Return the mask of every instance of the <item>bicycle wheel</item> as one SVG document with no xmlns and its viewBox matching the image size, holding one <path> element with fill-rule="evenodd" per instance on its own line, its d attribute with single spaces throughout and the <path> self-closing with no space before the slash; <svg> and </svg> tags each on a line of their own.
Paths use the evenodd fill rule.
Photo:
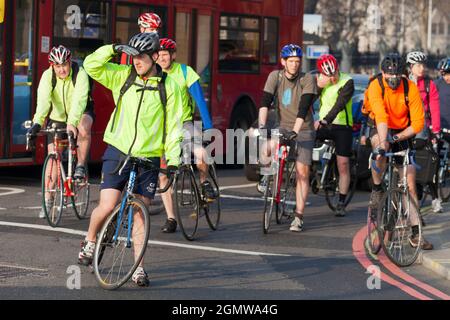
<svg viewBox="0 0 450 320">
<path fill-rule="evenodd" d="M 367 238 L 369 246 L 369 249 L 372 254 L 378 254 L 381 249 L 382 246 L 380 241 L 379 234 L 377 226 L 377 212 L 372 212 L 370 205 L 368 209 L 367 222 L 367 230 L 368 234 Z"/>
<path fill-rule="evenodd" d="M 216 169 L 214 164 L 210 164 L 208 169 L 209 175 L 210 180 L 215 193 L 218 197 L 212 200 L 203 201 L 207 204 L 204 208 L 205 215 L 209 226 L 213 230 L 217 230 L 220 219 L 221 212 L 220 197 L 220 192 L 217 178 L 217 174 Z"/>
<path fill-rule="evenodd" d="M 195 177 L 191 166 L 182 166 L 174 184 L 174 193 L 175 209 L 179 226 L 184 236 L 187 240 L 192 241 L 197 230 L 200 212 L 200 198 L 198 189 L 195 181 Z"/>
<path fill-rule="evenodd" d="M 439 176 L 439 185 L 438 187 L 440 196 L 443 202 L 447 202 L 450 198 L 450 174 L 449 170 L 448 165 L 445 165 L 442 171 Z"/>
<path fill-rule="evenodd" d="M 421 221 L 417 204 L 410 198 L 409 193 L 398 188 L 385 193 L 380 203 L 382 204 L 378 209 L 378 228 L 383 250 L 388 258 L 396 265 L 402 267 L 409 266 L 415 262 L 419 254 L 421 248 L 420 244 L 415 247 L 411 244 L 410 239 L 413 234 L 413 226 L 417 226 L 419 244 L 422 243 L 421 225 Z"/>
<path fill-rule="evenodd" d="M 273 212 L 277 210 L 276 206 L 277 206 L 275 197 L 278 183 L 278 174 L 270 176 L 266 176 L 268 180 L 264 196 L 265 201 L 263 215 L 263 230 L 264 234 L 267 234 L 269 230 L 272 216 Z"/>
<path fill-rule="evenodd" d="M 58 162 L 55 154 L 49 154 L 46 158 L 44 164 L 42 174 L 42 207 L 44 210 L 46 218 L 50 226 L 57 227 L 61 219 L 64 204 L 64 188 L 60 170 L 58 167 Z"/>
<path fill-rule="evenodd" d="M 291 220 L 293 218 L 296 207 L 296 174 L 295 165 L 288 167 L 286 173 L 286 178 L 284 182 L 285 187 L 281 191 L 281 205 L 276 207 L 276 220 L 278 224 Z"/>
<path fill-rule="evenodd" d="M 95 276 L 101 287 L 108 290 L 112 290 L 118 288 L 128 281 L 142 260 L 146 250 L 150 231 L 150 218 L 145 204 L 139 199 L 133 198 L 128 200 L 124 207 L 120 221 L 119 220 L 121 204 L 118 205 L 104 223 L 98 236 L 93 259 Z"/>
<path fill-rule="evenodd" d="M 336 205 L 339 199 L 339 174 L 337 166 L 336 158 L 334 157 L 328 162 L 328 166 L 325 179 L 324 186 L 325 196 L 328 206 L 333 212 L 336 211 Z M 357 165 L 351 161 L 350 164 L 350 182 L 349 189 L 344 202 L 345 207 L 350 203 L 352 199 L 356 189 L 357 181 Z"/>
<path fill-rule="evenodd" d="M 87 214 L 89 205 L 90 192 L 89 175 L 87 165 L 86 168 L 86 175 L 84 179 L 78 179 L 72 181 L 72 190 L 74 194 L 71 198 L 72 206 L 77 217 L 79 220 L 89 217 Z M 74 167 L 75 169 L 75 164 Z"/>
</svg>

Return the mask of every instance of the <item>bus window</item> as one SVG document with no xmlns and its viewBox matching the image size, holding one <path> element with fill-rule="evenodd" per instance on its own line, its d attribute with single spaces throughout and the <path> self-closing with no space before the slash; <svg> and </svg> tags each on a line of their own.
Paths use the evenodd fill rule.
<svg viewBox="0 0 450 320">
<path fill-rule="evenodd" d="M 84 60 L 85 56 L 96 50 L 99 47 L 110 42 L 111 37 L 110 32 L 110 28 L 108 28 L 110 16 L 110 2 L 102 1 L 72 0 L 60 0 L 55 2 L 54 19 L 54 29 L 53 45 L 63 45 L 69 48 L 76 59 Z"/>
<path fill-rule="evenodd" d="M 221 15 L 220 20 L 219 49 L 219 71 L 224 72 L 246 72 L 255 73 L 259 72 L 260 56 L 260 19 L 256 17 Z"/>
<path fill-rule="evenodd" d="M 14 59 L 14 104 L 12 130 L 13 130 L 13 144 L 26 144 L 26 139 L 25 135 L 26 131 L 21 124 L 26 120 L 30 119 L 31 114 L 32 60 L 32 52 L 33 34 L 32 30 L 33 4 L 33 0 L 15 0 L 16 24 Z"/>
<path fill-rule="evenodd" d="M 264 18 L 264 36 L 263 49 L 262 64 L 277 64 L 278 60 L 278 54 L 277 56 L 278 48 L 278 20 L 274 18 Z"/>
<path fill-rule="evenodd" d="M 186 64 L 190 64 L 189 55 L 190 50 L 189 46 L 190 40 L 190 13 L 184 12 L 180 12 L 176 11 L 176 23 L 175 40 L 177 44 L 177 62 Z"/>
<path fill-rule="evenodd" d="M 212 20 L 210 15 L 198 15 L 198 22 L 197 31 L 198 29 L 197 44 L 196 71 L 200 76 L 200 80 L 203 90 L 207 104 L 209 107 L 209 102 L 211 79 L 211 49 L 212 41 L 211 26 Z"/>
<path fill-rule="evenodd" d="M 160 37 L 166 37 L 167 31 L 167 8 L 163 7 L 145 6 L 141 5 L 129 4 L 117 4 L 116 30 L 115 41 L 117 43 L 127 43 L 130 38 L 134 35 L 140 32 L 137 22 L 138 18 L 142 13 L 151 12 L 158 14 L 162 21 L 162 27 L 159 31 Z"/>
</svg>

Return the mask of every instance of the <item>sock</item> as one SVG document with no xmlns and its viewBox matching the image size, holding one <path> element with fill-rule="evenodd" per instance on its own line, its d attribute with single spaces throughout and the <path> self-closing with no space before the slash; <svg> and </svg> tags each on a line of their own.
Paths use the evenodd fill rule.
<svg viewBox="0 0 450 320">
<path fill-rule="evenodd" d="M 382 191 L 383 189 L 382 190 L 382 185 L 380 184 L 376 185 L 378 184 L 373 184 L 373 186 L 372 190 L 375 191 Z"/>
<path fill-rule="evenodd" d="M 340 193 L 339 196 L 339 202 L 340 202 L 344 203 L 346 199 L 346 196 L 348 196 Z"/>
</svg>

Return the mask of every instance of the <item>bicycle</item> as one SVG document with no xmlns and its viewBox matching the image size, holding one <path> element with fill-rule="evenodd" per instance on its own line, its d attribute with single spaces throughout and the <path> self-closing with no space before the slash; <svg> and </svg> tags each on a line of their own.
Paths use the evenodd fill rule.
<svg viewBox="0 0 450 320">
<path fill-rule="evenodd" d="M 214 163 L 208 165 L 208 180 L 210 180 L 216 196 L 214 199 L 207 198 L 200 190 L 200 184 L 196 177 L 192 163 L 192 151 L 188 150 L 189 144 L 185 144 L 182 151 L 182 163 L 180 166 L 175 178 L 173 194 L 174 192 L 175 211 L 180 228 L 184 237 L 189 241 L 193 241 L 195 237 L 198 227 L 199 219 L 203 211 L 210 229 L 214 231 L 218 229 L 221 213 L 220 196 L 220 192 L 215 165 Z"/>
<path fill-rule="evenodd" d="M 121 174 L 128 162 L 132 164 L 126 189 L 119 203 L 105 221 L 102 226 L 98 235 L 94 253 L 93 262 L 94 272 L 97 280 L 101 287 L 108 290 L 113 290 L 120 287 L 129 280 L 140 263 L 144 255 L 146 250 L 150 232 L 150 215 L 147 206 L 133 193 L 138 172 L 138 168 L 143 168 L 149 170 L 159 170 L 164 173 L 168 171 L 155 166 L 150 159 L 127 156 L 125 160 L 120 162 L 118 166 L 114 172 Z M 164 189 L 158 189 L 157 192 L 162 193 L 168 190 L 173 183 L 174 175 L 171 175 L 169 182 Z"/>
<path fill-rule="evenodd" d="M 329 208 L 334 212 L 336 211 L 336 206 L 339 196 L 339 173 L 337 165 L 337 161 L 335 151 L 335 144 L 333 140 L 325 139 L 320 147 L 313 148 L 313 169 L 311 187 L 313 193 L 317 195 L 320 191 L 324 192 L 326 201 Z M 352 152 L 352 156 L 350 159 L 350 184 L 347 196 L 344 202 L 345 207 L 350 203 L 356 190 L 357 182 L 357 168 L 358 164 L 354 152 Z"/>
<path fill-rule="evenodd" d="M 50 226 L 57 227 L 60 222 L 64 208 L 66 208 L 70 197 L 71 204 L 76 216 L 80 220 L 86 218 L 89 205 L 90 189 L 88 171 L 83 179 L 74 179 L 73 176 L 77 162 L 77 144 L 72 134 L 67 135 L 66 128 L 59 127 L 54 123 L 51 128 L 41 129 L 38 135 L 44 135 L 53 134 L 53 138 L 54 150 L 48 154 L 44 162 L 42 173 L 42 206 L 44 210 L 46 218 Z M 30 134 L 27 134 L 27 150 L 32 150 L 32 138 Z M 25 128 L 31 127 L 31 122 L 25 122 Z M 67 149 L 67 160 L 64 154 Z"/>
<path fill-rule="evenodd" d="M 292 219 L 296 204 L 296 180 L 295 159 L 290 155 L 295 154 L 296 146 L 296 142 L 285 139 L 282 134 L 276 130 L 272 130 L 271 136 L 278 137 L 276 150 L 272 155 L 270 170 L 270 174 L 266 175 L 267 185 L 264 194 L 263 229 L 264 234 L 268 234 L 274 210 L 275 208 L 275 218 L 277 224 L 281 224 L 285 221 Z M 283 179 L 283 174 L 286 177 Z"/>
<path fill-rule="evenodd" d="M 368 232 L 370 232 L 370 224 L 373 226 L 372 233 L 368 233 L 370 249 L 373 253 L 378 253 L 382 248 L 387 257 L 396 265 L 402 267 L 409 266 L 415 262 L 421 249 L 422 237 L 422 226 L 418 206 L 415 201 L 411 198 L 407 181 L 407 166 L 411 164 L 415 166 L 414 157 L 414 152 L 408 149 L 396 152 L 389 152 L 384 155 L 387 159 L 387 172 L 384 180 L 387 182 L 386 191 L 382 197 L 375 217 L 372 212 L 370 206 L 368 212 Z M 414 234 L 412 230 L 414 226 L 417 226 L 418 245 L 414 246 L 411 241 L 411 238 Z M 403 158 L 401 177 L 394 157 L 399 157 Z M 374 230 L 378 232 L 378 237 L 376 241 L 371 240 Z M 371 165 L 378 173 L 379 171 L 373 159 Z"/>
</svg>

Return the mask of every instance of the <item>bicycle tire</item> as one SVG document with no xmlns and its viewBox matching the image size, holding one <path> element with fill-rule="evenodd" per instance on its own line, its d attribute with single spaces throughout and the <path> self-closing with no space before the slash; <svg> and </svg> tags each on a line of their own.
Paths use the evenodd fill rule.
<svg viewBox="0 0 450 320">
<path fill-rule="evenodd" d="M 382 247 L 381 240 L 380 242 L 378 227 L 377 223 L 378 219 L 376 214 L 372 216 L 372 211 L 370 205 L 368 209 L 367 220 L 367 239 L 369 247 L 369 251 L 373 254 L 378 254 Z"/>
<path fill-rule="evenodd" d="M 178 222 L 183 235 L 188 241 L 193 241 L 197 230 L 200 212 L 200 197 L 194 174 L 191 166 L 180 166 L 179 172 L 174 183 L 174 192 L 175 210 Z"/>
<path fill-rule="evenodd" d="M 217 230 L 220 220 L 221 212 L 220 195 L 220 191 L 218 182 L 216 169 L 214 164 L 210 164 L 208 170 L 209 176 L 211 180 L 211 183 L 215 193 L 216 193 L 217 197 L 211 201 L 205 201 L 206 205 L 204 208 L 206 219 L 209 226 L 213 231 Z"/>
<path fill-rule="evenodd" d="M 284 182 L 285 187 L 282 193 L 281 200 L 281 205 L 276 207 L 276 220 L 278 224 L 282 224 L 285 220 L 289 220 L 293 218 L 296 207 L 296 172 L 295 165 L 294 165 L 286 171 L 286 178 Z"/>
<path fill-rule="evenodd" d="M 439 185 L 438 187 L 440 196 L 443 202 L 448 202 L 450 198 L 450 174 L 449 169 L 447 165 L 445 165 L 443 170 L 442 177 L 439 177 Z"/>
<path fill-rule="evenodd" d="M 60 172 L 57 167 L 59 164 L 57 158 L 55 154 L 51 153 L 52 154 L 48 154 L 45 160 L 42 171 L 42 188 L 41 186 L 42 194 L 42 207 L 44 210 L 47 221 L 51 227 L 57 227 L 61 219 L 64 206 L 64 187 L 62 179 Z M 52 166 L 56 166 L 57 173 L 55 177 L 53 173 L 49 177 L 49 185 L 54 183 L 54 187 L 47 187 L 46 182 L 46 172 L 49 165 L 51 171 L 56 169 Z M 46 196 L 47 193 L 50 193 L 50 198 L 52 198 L 51 205 L 47 207 Z"/>
<path fill-rule="evenodd" d="M 278 174 L 276 174 L 272 176 L 268 176 L 268 179 L 266 189 L 264 195 L 264 199 L 265 199 L 264 203 L 263 220 L 263 232 L 264 234 L 268 234 L 270 226 L 272 216 L 274 208 L 275 205 L 276 207 L 276 201 L 272 191 L 277 189 L 277 183 L 278 179 L 277 178 Z"/>
<path fill-rule="evenodd" d="M 131 198 L 127 202 L 124 208 L 122 218 L 118 226 L 118 215 L 120 211 L 121 203 L 116 207 L 103 225 L 97 239 L 102 239 L 97 241 L 94 253 L 93 265 L 96 278 L 101 287 L 107 290 L 114 290 L 120 287 L 128 281 L 131 277 L 143 258 L 146 250 L 150 232 L 150 218 L 145 204 L 140 200 L 136 198 Z M 127 246 L 128 232 L 129 225 L 128 220 L 130 213 L 133 214 L 132 228 L 131 232 L 132 236 L 130 248 Z M 136 226 L 135 221 L 137 212 L 144 222 L 139 229 L 133 230 Z M 139 235 L 139 241 L 136 246 L 139 252 L 135 254 L 136 239 L 136 235 Z M 116 262 L 120 263 L 118 270 L 114 270 Z M 115 242 L 113 243 L 116 232 L 118 236 Z M 112 259 L 108 256 L 111 251 Z M 124 259 L 126 254 L 129 259 Z M 122 265 L 125 261 L 126 265 Z"/>
<path fill-rule="evenodd" d="M 412 265 L 416 261 L 422 246 L 413 247 L 410 242 L 410 237 L 412 234 L 412 230 L 411 222 L 414 219 L 417 223 L 418 228 L 419 244 L 422 243 L 422 228 L 418 205 L 411 199 L 408 192 L 397 188 L 383 194 L 378 211 L 378 225 L 379 235 L 384 253 L 394 264 L 400 267 L 404 267 Z"/>
<path fill-rule="evenodd" d="M 86 174 L 84 179 L 78 179 L 72 181 L 72 190 L 74 194 L 71 198 L 72 207 L 74 211 L 77 218 L 81 220 L 89 217 L 87 214 L 89 206 L 90 193 L 89 174 L 87 166 L 86 167 Z M 76 166 L 76 160 L 73 163 L 73 173 Z"/>
</svg>

